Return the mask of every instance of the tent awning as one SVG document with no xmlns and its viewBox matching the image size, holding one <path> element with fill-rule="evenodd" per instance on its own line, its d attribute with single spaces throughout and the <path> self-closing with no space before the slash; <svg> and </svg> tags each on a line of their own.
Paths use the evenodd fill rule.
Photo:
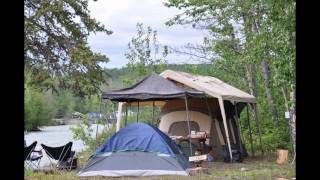
<svg viewBox="0 0 320 180">
<path fill-rule="evenodd" d="M 156 74 L 152 74 L 136 84 L 131 87 L 113 91 L 105 92 L 101 95 L 103 99 L 108 99 L 113 101 L 124 102 L 147 101 L 161 101 L 171 99 L 183 98 L 187 95 L 193 97 L 204 97 L 206 93 L 199 91 L 181 87 L 179 87 L 172 82 Z"/>
<path fill-rule="evenodd" d="M 160 76 L 184 85 L 194 89 L 200 91 L 204 92 L 209 95 L 216 98 L 220 98 L 224 100 L 234 101 L 239 102 L 245 102 L 254 103 L 256 102 L 256 98 L 252 95 L 251 95 L 224 82 L 216 78 L 209 76 L 194 75 L 188 73 L 170 70 L 166 70 L 160 74 Z"/>
</svg>

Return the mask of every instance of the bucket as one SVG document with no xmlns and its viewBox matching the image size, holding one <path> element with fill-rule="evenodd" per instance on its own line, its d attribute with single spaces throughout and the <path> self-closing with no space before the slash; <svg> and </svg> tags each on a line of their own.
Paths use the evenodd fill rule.
<svg viewBox="0 0 320 180">
<path fill-rule="evenodd" d="M 283 164 L 288 162 L 288 150 L 278 149 L 277 152 L 277 163 L 279 164 Z"/>
</svg>

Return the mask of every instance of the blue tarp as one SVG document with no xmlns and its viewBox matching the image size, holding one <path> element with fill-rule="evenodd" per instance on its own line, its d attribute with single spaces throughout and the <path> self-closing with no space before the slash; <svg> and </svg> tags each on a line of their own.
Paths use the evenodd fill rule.
<svg viewBox="0 0 320 180">
<path fill-rule="evenodd" d="M 176 143 L 172 140 L 165 134 L 158 129 L 158 128 L 148 124 L 142 123 L 135 123 L 127 126 L 121 129 L 110 138 L 106 143 L 99 147 L 95 153 L 96 155 L 108 152 L 129 151 L 137 151 L 150 152 L 164 154 L 169 155 L 176 158 L 176 154 L 180 154 L 181 152 L 178 147 Z"/>
</svg>

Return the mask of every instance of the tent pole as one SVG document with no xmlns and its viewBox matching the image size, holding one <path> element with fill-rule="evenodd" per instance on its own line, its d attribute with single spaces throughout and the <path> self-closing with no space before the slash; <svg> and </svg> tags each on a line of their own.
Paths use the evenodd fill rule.
<svg viewBox="0 0 320 180">
<path fill-rule="evenodd" d="M 137 119 L 136 120 L 138 124 L 139 112 L 139 102 L 138 100 L 138 104 L 137 115 Z"/>
<path fill-rule="evenodd" d="M 237 130 L 238 134 L 238 139 L 240 150 L 240 151 L 243 155 L 243 149 L 241 137 L 240 126 L 240 120 L 238 115 L 237 106 L 236 107 L 237 103 L 236 101 L 234 106 L 235 108 L 235 119 L 238 131 Z"/>
<path fill-rule="evenodd" d="M 260 147 L 262 155 L 263 156 L 264 156 L 264 152 L 262 140 L 262 137 L 260 125 L 260 121 L 258 115 L 256 103 L 253 103 L 251 104 L 254 111 L 255 117 L 256 125 L 258 129 L 259 137 Z"/>
<path fill-rule="evenodd" d="M 125 114 L 125 127 L 127 125 L 128 111 L 128 104 L 127 102 L 125 107 L 126 107 L 125 111 L 126 109 Z"/>
<path fill-rule="evenodd" d="M 191 153 L 191 157 L 193 154 L 191 140 L 191 135 L 190 124 L 189 120 L 190 122 L 189 116 L 189 112 L 188 105 L 187 96 L 185 93 L 185 102 L 186 110 L 187 122 L 188 126 L 189 138 L 189 145 Z"/>
<path fill-rule="evenodd" d="M 255 151 L 254 153 L 253 145 L 252 132 L 250 122 L 249 109 L 249 105 L 247 102 L 247 121 L 249 129 L 249 139 L 251 146 L 251 151 L 253 158 L 255 155 Z"/>
<path fill-rule="evenodd" d="M 155 105 L 155 101 L 153 101 L 153 110 L 152 121 L 152 125 L 154 125 L 154 111 Z"/>
<path fill-rule="evenodd" d="M 118 109 L 117 120 L 116 127 L 116 131 L 117 133 L 120 129 L 121 122 L 122 112 L 123 102 L 119 102 L 118 105 Z"/>
<path fill-rule="evenodd" d="M 230 158 L 230 162 L 232 162 L 232 154 L 230 141 L 228 129 L 226 119 L 226 117 L 225 110 L 223 100 L 221 97 L 219 99 L 218 97 L 220 109 L 223 120 L 224 127 L 227 140 L 227 143 L 229 151 Z"/>
<path fill-rule="evenodd" d="M 116 103 L 112 102 L 113 106 L 112 104 L 113 114 L 115 117 L 116 118 L 118 117 L 116 117 L 115 108 L 115 104 Z M 115 122 L 114 120 L 112 124 L 114 124 L 112 126 L 114 127 L 115 126 Z M 117 120 L 118 119 L 116 119 L 116 120 Z"/>
</svg>

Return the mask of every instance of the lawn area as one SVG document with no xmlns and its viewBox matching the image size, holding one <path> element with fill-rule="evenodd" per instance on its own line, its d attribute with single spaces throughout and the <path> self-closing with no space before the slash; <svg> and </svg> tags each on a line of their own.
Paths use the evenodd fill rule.
<svg viewBox="0 0 320 180">
<path fill-rule="evenodd" d="M 295 168 L 295 164 L 289 164 L 280 165 L 276 164 L 275 158 L 260 158 L 248 158 L 242 163 L 234 163 L 214 162 L 203 164 L 204 167 L 208 167 L 209 169 L 208 173 L 204 173 L 192 176 L 185 177 L 183 176 L 165 176 L 143 177 L 126 177 L 116 178 L 98 177 L 80 178 L 76 176 L 76 171 L 59 173 L 50 174 L 46 174 L 41 172 L 34 173 L 30 171 L 25 171 L 25 179 L 72 179 L 70 180 L 77 179 L 100 180 L 100 179 L 115 180 L 134 180 L 141 179 L 148 180 L 146 179 L 157 180 L 178 180 L 182 179 L 191 180 L 202 180 L 217 179 L 221 180 L 232 179 L 262 179 L 262 180 L 282 178 L 290 179 L 294 177 L 296 173 Z"/>
</svg>

